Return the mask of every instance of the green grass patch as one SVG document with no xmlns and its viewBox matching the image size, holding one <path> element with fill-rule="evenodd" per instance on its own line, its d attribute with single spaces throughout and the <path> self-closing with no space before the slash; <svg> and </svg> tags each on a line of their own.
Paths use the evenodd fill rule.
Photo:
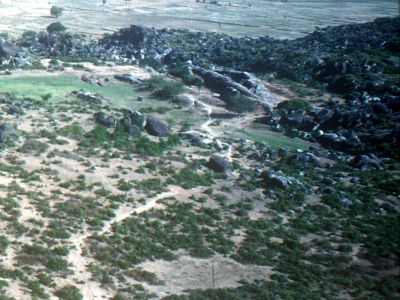
<svg viewBox="0 0 400 300">
<path fill-rule="evenodd" d="M 102 94 L 103 96 L 112 100 L 133 99 L 142 94 L 132 89 L 131 85 L 112 80 L 106 86 L 102 87 L 82 81 L 78 76 L 68 75 L 61 75 L 59 76 L 34 76 L 8 77 L 0 78 L 0 85 L 2 88 L 2 92 L 12 94 L 21 97 L 30 97 L 39 100 L 46 101 L 47 99 L 57 101 L 69 94 L 74 90 L 82 89 L 89 92 Z M 52 94 L 51 98 L 45 97 Z"/>
<path fill-rule="evenodd" d="M 312 144 L 306 141 L 296 138 L 292 138 L 285 136 L 281 133 L 273 132 L 262 126 L 255 126 L 248 129 L 242 129 L 230 132 L 226 132 L 234 137 L 244 138 L 251 140 L 255 142 L 264 144 L 269 147 L 274 148 L 285 148 L 294 150 L 299 149 L 303 150 L 307 150 Z"/>
</svg>

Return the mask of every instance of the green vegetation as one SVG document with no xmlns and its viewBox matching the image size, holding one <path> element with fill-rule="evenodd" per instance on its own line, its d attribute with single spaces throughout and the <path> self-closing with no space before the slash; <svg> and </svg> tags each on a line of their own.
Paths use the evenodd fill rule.
<svg viewBox="0 0 400 300">
<path fill-rule="evenodd" d="M 278 104 L 277 108 L 280 109 L 284 109 L 288 111 L 288 112 L 300 110 L 309 111 L 311 110 L 311 104 L 307 101 L 303 99 L 294 99 L 290 100 L 284 101 Z"/>
<path fill-rule="evenodd" d="M 192 204 L 178 203 L 173 204 L 169 204 L 166 210 L 159 210 L 126 219 L 122 224 L 116 224 L 113 228 L 113 233 L 107 236 L 95 236 L 93 240 L 90 248 L 94 255 L 99 261 L 113 266 L 114 272 L 118 272 L 119 269 L 127 269 L 146 259 L 164 259 L 169 260 L 174 258 L 172 251 L 180 249 L 187 249 L 192 256 L 199 257 L 209 257 L 215 251 L 222 253 L 228 253 L 234 244 L 224 235 L 230 230 L 224 228 L 223 224 L 219 224 L 221 217 L 219 212 L 211 209 L 195 209 Z M 210 231 L 206 229 L 210 226 L 218 226 L 218 231 Z"/>
<path fill-rule="evenodd" d="M 200 88 L 202 80 L 198 77 L 192 74 L 188 69 L 189 68 L 181 67 L 174 67 L 176 68 L 169 69 L 169 73 L 173 76 L 181 78 L 185 84 L 191 86 L 195 85 Z"/>
<path fill-rule="evenodd" d="M 92 277 L 100 286 L 114 292 L 113 299 L 152 299 L 160 296 L 149 294 L 144 286 L 170 284 L 168 276 L 153 273 L 137 264 L 159 260 L 177 260 L 182 253 L 189 259 L 202 258 L 211 264 L 216 255 L 233 260 L 244 268 L 258 265 L 261 279 L 250 282 L 241 281 L 236 288 L 196 290 L 189 286 L 183 295 L 169 295 L 164 299 L 340 299 L 344 297 L 359 299 L 391 299 L 397 296 L 396 277 L 392 275 L 399 248 L 400 227 L 396 205 L 399 188 L 396 180 L 399 166 L 395 161 L 384 160 L 385 170 L 355 170 L 345 161 L 327 160 L 331 166 L 327 167 L 303 156 L 304 152 L 311 144 L 301 140 L 289 138 L 278 132 L 268 132 L 265 126 L 258 124 L 243 129 L 227 128 L 217 121 L 212 124 L 225 146 L 231 144 L 233 172 L 226 174 L 216 174 L 205 166 L 209 157 L 216 152 L 212 147 L 197 147 L 173 134 L 163 139 L 144 134 L 138 138 L 128 136 L 119 120 L 113 129 L 95 123 L 92 115 L 100 110 L 120 120 L 126 111 L 120 108 L 136 108 L 167 121 L 172 129 L 198 130 L 196 125 L 205 118 L 193 112 L 193 108 L 173 109 L 171 104 L 148 97 L 142 102 L 133 101 L 140 93 L 127 84 L 110 79 L 103 87 L 86 83 L 73 76 L 45 76 L 41 78 L 0 78 L 1 88 L 21 97 L 31 97 L 32 104 L 22 119 L 10 114 L 5 120 L 21 127 L 12 151 L 3 151 L 0 166 L 0 216 L 2 232 L 0 236 L 0 255 L 3 259 L 14 253 L 12 264 L 0 268 L 0 299 L 7 299 L 6 294 L 14 281 L 34 299 L 58 298 L 75 300 L 83 298 L 78 287 L 85 282 L 77 282 L 70 255 L 80 255 Z M 260 174 L 267 170 L 281 173 L 291 182 L 284 191 L 267 185 Z M 101 94 L 107 101 L 100 107 L 70 95 L 71 90 L 81 89 Z M 152 77 L 146 84 L 154 91 L 173 82 L 164 77 Z M 288 110 L 307 109 L 308 101 L 295 99 L 281 105 Z M 232 97 L 230 106 L 238 111 L 247 111 L 247 99 Z M 6 95 L 4 103 L 22 101 L 12 95 Z M 183 78 L 190 73 L 183 70 L 172 70 L 175 75 Z M 141 127 L 143 119 L 137 118 L 133 122 Z M 63 279 L 76 285 L 62 286 Z M 139 214 L 133 211 L 152 207 Z M 78 246 L 75 241 L 81 237 L 85 237 Z M 267 277 L 268 268 L 272 269 L 272 277 Z M 241 142 L 242 137 L 256 142 Z M 328 184 L 325 180 L 327 176 L 334 180 Z M 125 216 L 118 215 L 123 207 Z M 157 206 L 149 206 L 157 199 Z M 144 284 L 132 284 L 133 280 Z"/>
<path fill-rule="evenodd" d="M 157 141 L 154 141 L 145 136 L 142 136 L 137 138 L 129 136 L 123 129 L 121 126 L 117 126 L 114 132 L 110 133 L 107 128 L 101 125 L 96 125 L 96 127 L 91 131 L 85 134 L 85 139 L 80 142 L 80 147 L 88 149 L 88 148 L 99 147 L 106 149 L 109 149 L 113 147 L 131 153 L 136 153 L 142 155 L 147 155 L 154 156 L 162 154 L 166 150 L 180 143 L 179 137 L 175 135 L 171 135 L 165 139 L 161 138 Z"/>
<path fill-rule="evenodd" d="M 169 99 L 174 99 L 178 96 L 184 92 L 184 87 L 182 83 L 172 81 L 161 75 L 155 75 L 150 78 L 144 81 L 144 83 L 148 88 L 153 90 L 155 95 L 162 98 Z"/>
<path fill-rule="evenodd" d="M 50 8 L 50 12 L 51 16 L 53 16 L 57 18 L 61 16 L 64 10 L 62 7 L 57 6 L 53 6 Z"/>
<path fill-rule="evenodd" d="M 48 33 L 58 33 L 66 31 L 67 28 L 61 23 L 59 22 L 54 22 L 47 26 L 46 31 L 47 29 Z"/>
<path fill-rule="evenodd" d="M 292 138 L 284 136 L 281 134 L 276 132 L 270 131 L 264 126 L 260 126 L 254 125 L 253 127 L 244 129 L 236 130 L 233 132 L 228 131 L 227 133 L 235 137 L 241 138 L 242 137 L 267 146 L 276 149 L 283 148 L 295 150 L 296 149 L 307 150 L 312 143 L 296 138 Z"/>
<path fill-rule="evenodd" d="M 82 300 L 83 298 L 83 297 L 78 288 L 72 285 L 67 285 L 57 291 L 56 294 L 60 299 L 65 300 Z"/>
<path fill-rule="evenodd" d="M 5 253 L 6 250 L 9 244 L 8 238 L 3 235 L 0 235 L 0 255 Z"/>
<path fill-rule="evenodd" d="M 47 143 L 45 143 L 35 140 L 27 140 L 18 150 L 19 152 L 27 154 L 27 153 L 31 153 L 37 156 L 44 153 L 49 147 Z"/>
<path fill-rule="evenodd" d="M 223 95 L 222 99 L 224 100 L 228 109 L 238 113 L 241 113 L 253 111 L 256 109 L 257 105 L 256 101 L 249 98 L 249 97 L 239 94 L 226 94 L 228 95 Z"/>
<path fill-rule="evenodd" d="M 15 78 L 5 77 L 0 77 L 0 84 L 4 93 L 9 93 L 18 97 L 30 97 L 38 100 L 42 99 L 42 95 L 52 95 L 52 97 L 47 99 L 55 102 L 64 101 L 65 97 L 75 90 L 83 90 L 94 93 L 99 93 L 115 101 L 117 105 L 125 99 L 130 99 L 135 98 L 141 94 L 132 89 L 129 85 L 116 81 L 111 81 L 107 86 L 103 87 L 90 84 L 79 79 L 79 77 L 68 75 L 61 75 L 59 76 L 23 76 Z"/>
</svg>

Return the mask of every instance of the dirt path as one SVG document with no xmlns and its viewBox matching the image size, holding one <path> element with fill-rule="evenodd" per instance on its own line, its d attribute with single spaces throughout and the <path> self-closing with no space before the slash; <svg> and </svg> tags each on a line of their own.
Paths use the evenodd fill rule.
<svg viewBox="0 0 400 300">
<path fill-rule="evenodd" d="M 82 225 L 83 229 L 83 232 L 74 234 L 69 240 L 73 247 L 68 256 L 68 261 L 71 263 L 77 282 L 84 282 L 80 287 L 81 292 L 85 300 L 107 299 L 111 298 L 113 293 L 101 287 L 99 283 L 91 280 L 91 273 L 88 271 L 87 266 L 93 259 L 83 255 L 85 248 L 86 241 L 92 234 L 92 232 L 88 231 L 85 221 Z M 144 204 L 135 208 L 130 208 L 125 205 L 118 208 L 115 212 L 115 217 L 104 223 L 103 228 L 97 232 L 100 235 L 107 233 L 111 230 L 113 224 L 121 222 L 135 213 L 140 214 L 154 208 L 160 200 L 178 195 L 182 192 L 180 188 L 176 187 L 170 187 L 168 191 L 162 193 L 150 199 Z"/>
<path fill-rule="evenodd" d="M 100 235 L 107 233 L 112 229 L 112 225 L 116 223 L 120 223 L 127 218 L 133 214 L 140 214 L 149 210 L 156 206 L 158 201 L 169 197 L 173 197 L 177 195 L 180 191 L 177 187 L 170 187 L 168 192 L 164 192 L 154 197 L 149 200 L 143 205 L 136 208 L 130 208 L 125 205 L 120 207 L 114 211 L 115 217 L 105 223 L 103 227 L 99 232 L 99 236 Z"/>
</svg>

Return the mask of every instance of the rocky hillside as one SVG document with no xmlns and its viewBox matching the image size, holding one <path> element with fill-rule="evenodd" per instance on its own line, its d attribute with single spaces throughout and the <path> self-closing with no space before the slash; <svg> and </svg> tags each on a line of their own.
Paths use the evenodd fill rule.
<svg viewBox="0 0 400 300">
<path fill-rule="evenodd" d="M 268 38 L 234 38 L 226 35 L 132 26 L 96 41 L 88 41 L 67 32 L 53 33 L 27 32 L 17 41 L 0 41 L 0 269 L 0 299 L 114 299 L 165 299 L 169 300 L 212 299 L 397 299 L 399 295 L 399 180 L 400 176 L 399 147 L 400 118 L 399 63 L 399 18 L 387 18 L 368 23 L 320 29 L 302 39 L 281 41 Z"/>
<path fill-rule="evenodd" d="M 318 142 L 325 146 L 336 150 L 359 154 L 373 153 L 386 156 L 396 156 L 399 145 L 399 100 L 400 90 L 398 74 L 400 69 L 399 44 L 399 18 L 382 18 L 369 23 L 349 25 L 319 29 L 306 37 L 294 40 L 275 40 L 268 37 L 254 38 L 235 38 L 220 34 L 167 29 L 159 30 L 137 26 L 123 29 L 98 41 L 89 43 L 68 34 L 26 34 L 19 44 L 26 58 L 33 54 L 45 57 L 76 57 L 80 59 L 105 60 L 112 60 L 124 63 L 138 63 L 151 66 L 157 69 L 168 68 L 171 73 L 182 78 L 189 84 L 206 85 L 221 94 L 222 100 L 230 102 L 232 94 L 237 93 L 259 101 L 268 109 L 276 103 L 255 77 L 243 72 L 251 72 L 262 78 L 275 78 L 286 79 L 341 95 L 345 100 L 340 103 L 325 103 L 308 111 L 301 110 L 294 111 L 280 110 L 269 113 L 264 119 L 267 124 L 295 136 Z M 25 64 L 19 57 L 23 55 L 12 45 L 2 43 L 0 49 L 5 57 L 13 56 L 16 64 Z M 210 72 L 212 70 L 232 69 L 240 72 L 220 73 Z"/>
</svg>

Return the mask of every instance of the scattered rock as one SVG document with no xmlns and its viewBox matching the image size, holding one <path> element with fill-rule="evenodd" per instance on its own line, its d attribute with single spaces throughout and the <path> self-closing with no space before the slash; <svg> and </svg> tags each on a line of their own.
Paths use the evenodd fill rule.
<svg viewBox="0 0 400 300">
<path fill-rule="evenodd" d="M 18 56 L 19 55 L 19 51 L 17 47 L 14 45 L 8 42 L 1 42 L 0 40 L 0 57 L 2 57 L 7 59 Z"/>
<path fill-rule="evenodd" d="M 11 105 L 10 107 L 9 105 L 8 113 L 10 114 L 23 115 L 24 113 L 23 108 L 21 106 L 15 105 Z"/>
<path fill-rule="evenodd" d="M 262 177 L 266 185 L 266 187 L 271 188 L 276 188 L 286 190 L 288 189 L 290 182 L 289 178 L 281 174 L 270 171 L 267 171 L 262 173 Z"/>
<path fill-rule="evenodd" d="M 90 75 L 85 74 L 81 75 L 81 80 L 90 84 L 96 84 L 100 86 L 103 86 L 103 84 L 95 77 L 91 75 Z"/>
<path fill-rule="evenodd" d="M 216 172 L 222 173 L 226 173 L 231 169 L 231 165 L 229 161 L 225 158 L 220 156 L 214 155 L 212 156 L 211 156 L 207 164 L 207 167 Z"/>
<path fill-rule="evenodd" d="M 13 126 L 7 123 L 2 123 L 0 126 L 0 143 L 4 143 L 5 142 L 9 139 L 17 140 L 18 138 L 16 131 Z"/>
<path fill-rule="evenodd" d="M 116 121 L 114 117 L 110 116 L 103 112 L 99 112 L 95 114 L 95 120 L 100 124 L 106 127 L 113 127 L 116 125 Z"/>
<path fill-rule="evenodd" d="M 127 133 L 131 136 L 135 137 L 139 137 L 141 135 L 141 131 L 139 127 L 135 125 L 130 125 L 132 126 L 129 126 L 126 130 Z"/>
<path fill-rule="evenodd" d="M 146 120 L 146 123 L 145 128 L 150 135 L 152 135 L 160 137 L 165 137 L 169 135 L 169 130 L 167 124 L 159 120 L 152 117 L 148 117 Z"/>
<path fill-rule="evenodd" d="M 91 93 L 92 92 L 88 92 L 81 90 L 79 91 L 73 91 L 72 94 L 76 96 L 78 98 L 93 104 L 101 105 L 103 103 L 104 99 L 100 95 Z"/>
<path fill-rule="evenodd" d="M 126 73 L 122 74 L 118 74 L 114 75 L 114 78 L 120 81 L 126 82 L 130 84 L 139 84 L 143 81 L 142 80 L 132 74 Z"/>
<path fill-rule="evenodd" d="M 358 168 L 364 170 L 372 169 L 381 170 L 382 166 L 380 161 L 378 157 L 377 158 L 374 154 L 370 154 L 368 155 L 358 155 L 355 157 L 353 159 L 350 163 L 353 167 Z"/>
</svg>

